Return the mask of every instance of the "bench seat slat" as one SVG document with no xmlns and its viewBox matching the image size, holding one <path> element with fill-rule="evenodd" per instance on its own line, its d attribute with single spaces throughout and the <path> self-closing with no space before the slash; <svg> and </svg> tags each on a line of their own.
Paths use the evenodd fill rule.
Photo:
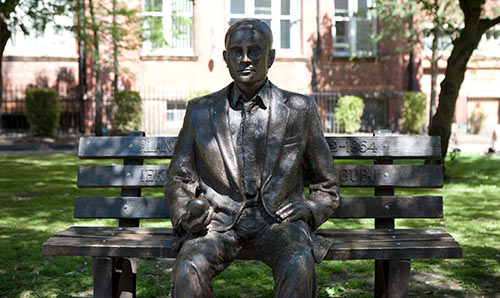
<svg viewBox="0 0 500 298">
<path fill-rule="evenodd" d="M 413 188 L 439 188 L 443 186 L 442 166 L 438 165 L 336 165 L 341 186 L 346 187 L 390 187 Z M 79 166 L 78 171 L 78 178 L 77 185 L 82 188 L 87 187 L 121 187 L 125 188 L 140 187 L 162 187 L 166 177 L 168 166 L 158 165 L 136 165 L 132 166 L 113 165 L 109 166 Z"/>
<path fill-rule="evenodd" d="M 372 197 L 342 197 L 340 201 L 340 205 L 338 209 L 331 218 L 443 218 L 442 197 L 438 196 L 374 196 Z M 170 218 L 167 201 L 162 197 L 76 197 L 74 203 L 74 218 L 80 218 Z"/>
<path fill-rule="evenodd" d="M 437 159 L 441 158 L 439 137 L 423 136 L 350 136 L 344 137 L 328 136 L 326 138 L 333 156 L 339 159 L 346 159 L 382 158 L 380 157 L 399 159 L 414 158 Z M 80 139 L 78 155 L 82 159 L 117 158 L 172 158 L 176 137 L 137 137 L 125 136 L 123 137 L 83 137 Z"/>
<path fill-rule="evenodd" d="M 330 249 L 325 259 L 330 260 L 347 260 L 364 259 L 387 260 L 420 259 L 460 258 L 462 257 L 462 250 L 459 244 L 454 241 L 412 241 L 410 242 L 398 242 L 394 243 L 384 242 L 372 242 L 356 245 L 345 243 L 341 245 L 334 244 Z"/>
<path fill-rule="evenodd" d="M 460 258 L 462 253 L 460 247 L 449 234 L 445 233 L 441 230 L 431 233 L 426 230 L 379 230 L 372 234 L 370 230 L 345 230 L 351 233 L 352 237 L 345 237 L 336 230 L 331 234 L 326 230 L 322 230 L 333 242 L 326 259 L 407 259 L 430 258 Z M 172 258 L 176 256 L 171 247 L 176 239 L 172 235 L 170 229 L 158 229 L 130 228 L 126 230 L 119 230 L 119 228 L 100 228 L 100 235 L 93 234 L 94 228 L 77 227 L 79 228 L 71 228 L 52 237 L 43 244 L 43 253 L 51 255 L 116 256 L 141 257 L 165 257 Z M 255 257 L 244 251 L 240 257 L 242 259 L 255 259 Z"/>
<path fill-rule="evenodd" d="M 438 228 L 434 229 L 318 229 L 323 234 L 330 235 L 333 237 L 342 237 L 360 235 L 421 235 L 419 234 L 428 235 L 438 235 L 435 237 L 442 237 L 442 235 L 449 234 L 443 229 Z M 89 234 L 109 235 L 114 234 L 138 234 L 161 235 L 172 235 L 172 228 L 155 228 L 133 227 L 97 227 L 77 226 L 73 226 L 56 234 L 57 235 L 63 235 L 66 233 L 72 233 L 84 235 Z"/>
<path fill-rule="evenodd" d="M 412 233 L 414 234 L 402 233 L 398 234 L 385 232 L 386 233 L 358 233 L 350 236 L 344 233 L 329 233 L 325 228 L 324 233 L 322 229 L 316 234 L 318 234 L 327 238 L 336 239 L 332 242 L 337 244 L 350 243 L 379 242 L 384 241 L 388 242 L 429 241 L 448 241 L 453 240 L 452 236 L 447 233 Z M 56 234 L 57 237 L 82 238 L 86 239 L 109 240 L 152 241 L 159 241 L 172 238 L 173 237 L 173 233 L 172 229 L 168 229 L 160 233 L 141 233 L 119 232 L 99 232 L 67 230 Z"/>
</svg>

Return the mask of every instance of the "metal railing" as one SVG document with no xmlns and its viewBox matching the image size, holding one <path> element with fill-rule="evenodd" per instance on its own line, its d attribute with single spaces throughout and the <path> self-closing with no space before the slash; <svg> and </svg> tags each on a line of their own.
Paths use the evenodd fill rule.
<svg viewBox="0 0 500 298">
<path fill-rule="evenodd" d="M 191 98 L 202 95 L 209 91 L 178 89 L 178 90 L 154 87 L 142 87 L 137 90 L 140 94 L 142 99 L 142 129 L 149 135 L 176 135 L 182 126 L 187 101 Z M 351 94 L 364 98 L 365 108 L 362 120 L 362 131 L 371 131 L 389 127 L 389 99 L 402 96 L 396 92 L 389 93 L 379 92 L 354 92 L 326 91 L 313 93 L 303 92 L 316 100 L 320 117 L 325 133 L 341 133 L 344 129 L 335 122 L 335 108 L 338 98 L 344 95 Z M 29 133 L 29 128 L 24 111 L 24 105 L 25 89 L 18 87 L 8 87 L 3 90 L 2 114 L 1 118 L 2 124 L 2 134 L 17 133 Z M 80 102 L 77 94 L 69 94 L 61 99 L 60 133 L 77 133 L 80 129 Z M 112 95 L 108 94 L 104 96 L 102 107 L 104 134 L 108 134 L 111 130 L 112 108 Z M 92 133 L 95 113 L 95 101 L 90 97 L 84 101 L 85 109 L 85 133 Z"/>
<path fill-rule="evenodd" d="M 29 134 L 29 125 L 25 113 L 25 97 L 26 87 L 20 86 L 8 86 L 3 89 L 2 95 L 1 116 L 1 133 L 5 135 L 16 134 Z M 78 132 L 80 121 L 80 117 L 79 110 L 80 104 L 78 100 L 77 94 L 68 93 L 60 98 L 61 107 L 60 122 L 60 126 L 59 131 L 65 133 L 74 133 Z"/>
</svg>

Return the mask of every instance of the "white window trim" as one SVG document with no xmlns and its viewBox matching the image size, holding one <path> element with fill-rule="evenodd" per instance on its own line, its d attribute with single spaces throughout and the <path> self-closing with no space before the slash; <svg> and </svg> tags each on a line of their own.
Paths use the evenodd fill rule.
<svg viewBox="0 0 500 298">
<path fill-rule="evenodd" d="M 173 48 L 169 46 L 166 46 L 160 49 L 153 50 L 151 45 L 149 41 L 144 41 L 142 46 L 142 50 L 141 54 L 145 56 L 194 56 L 194 30 L 192 27 L 191 32 L 191 36 L 192 40 L 190 48 Z M 143 18 L 147 16 L 162 17 L 162 22 L 163 28 L 172 28 L 172 0 L 162 0 L 162 12 L 149 12 L 145 11 L 144 6 L 145 1 L 142 1 L 142 12 Z M 164 30 L 163 34 L 166 41 L 171 44 L 173 39 L 172 32 L 171 30 Z M 185 12 L 177 13 L 180 16 L 190 18 L 194 21 L 194 4 L 193 7 L 192 14 L 190 14 Z"/>
<path fill-rule="evenodd" d="M 438 50 L 438 55 L 449 56 L 451 52 L 453 46 L 451 36 L 441 34 L 439 41 Z M 426 57 L 430 59 L 432 55 L 432 48 L 433 36 L 429 35 L 422 38 L 422 52 Z M 435 26 L 431 23 L 425 23 L 421 25 L 424 31 L 428 31 L 432 30 Z M 442 46 L 446 44 L 446 47 Z"/>
<path fill-rule="evenodd" d="M 3 55 L 8 56 L 35 57 L 47 57 L 76 58 L 78 57 L 76 36 L 71 31 L 64 29 L 57 31 L 53 23 L 48 23 L 44 32 L 38 33 L 32 29 L 27 29 L 30 33 L 29 35 L 25 35 L 18 26 L 15 27 L 9 40 L 6 45 Z M 54 22 L 60 25 L 66 26 L 70 26 L 73 24 L 74 20 L 72 15 L 58 16 L 54 16 Z M 29 23 L 24 25 L 29 27 Z"/>
<path fill-rule="evenodd" d="M 302 37 L 301 22 L 302 0 L 291 0 L 290 11 L 290 15 L 281 15 L 281 0 L 271 0 L 271 14 L 267 15 L 261 14 L 255 14 L 255 0 L 245 0 L 245 14 L 237 14 L 231 13 L 231 5 L 230 0 L 227 0 L 227 15 L 228 17 L 226 23 L 228 28 L 230 19 L 252 18 L 261 19 L 271 19 L 271 29 L 273 33 L 273 48 L 276 49 L 276 53 L 277 57 L 301 57 L 302 51 Z M 290 43 L 290 49 L 281 49 L 281 37 L 280 24 L 281 20 L 290 20 L 292 25 L 290 34 L 291 38 Z"/>
<path fill-rule="evenodd" d="M 333 55 L 336 57 L 376 57 L 377 53 L 377 49 L 375 45 L 373 52 L 366 53 L 357 50 L 357 20 L 372 20 L 374 28 L 373 29 L 375 33 L 376 29 L 376 17 L 373 12 L 368 9 L 366 18 L 356 16 L 358 9 L 358 0 L 348 0 L 348 9 L 344 12 L 348 15 L 344 16 L 336 16 L 337 11 L 334 8 L 332 24 L 332 32 L 334 47 Z M 348 42 L 343 43 L 337 42 L 337 36 L 336 23 L 341 21 L 347 22 L 348 26 Z M 348 53 L 344 53 L 336 51 L 335 50 L 338 46 L 350 49 Z M 367 7 L 369 8 L 374 6 L 375 4 L 373 0 L 367 0 Z"/>
</svg>

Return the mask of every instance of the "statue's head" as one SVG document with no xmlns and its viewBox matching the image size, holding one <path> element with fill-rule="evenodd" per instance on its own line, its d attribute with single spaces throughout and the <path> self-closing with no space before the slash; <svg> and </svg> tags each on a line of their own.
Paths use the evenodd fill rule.
<svg viewBox="0 0 500 298">
<path fill-rule="evenodd" d="M 231 25 L 226 34 L 225 39 L 225 48 L 223 56 L 232 77 L 240 87 L 260 85 L 264 83 L 267 76 L 268 70 L 274 62 L 275 54 L 275 50 L 271 48 L 273 39 L 271 30 L 265 23 L 257 19 L 242 19 Z"/>
</svg>

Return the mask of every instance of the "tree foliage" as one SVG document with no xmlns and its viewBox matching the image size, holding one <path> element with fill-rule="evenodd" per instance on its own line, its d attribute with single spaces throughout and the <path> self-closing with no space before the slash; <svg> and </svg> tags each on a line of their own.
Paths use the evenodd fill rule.
<svg viewBox="0 0 500 298">
<path fill-rule="evenodd" d="M 401 124 L 404 130 L 411 133 L 420 133 L 423 129 L 425 125 L 426 119 L 426 97 L 424 93 L 418 92 L 406 92 L 404 95 L 403 109 L 401 121 Z"/>
<path fill-rule="evenodd" d="M 54 21 L 54 16 L 66 14 L 72 7 L 72 1 L 64 0 L 13 0 L 2 0 L 0 4 L 0 69 L 1 71 L 4 50 L 7 43 L 11 37 L 13 32 L 19 28 L 25 34 L 38 34 L 44 31 L 46 27 L 49 23 Z M 3 88 L 3 78 L 0 70 L 0 111 L 1 111 Z M 61 29 L 61 25 L 55 24 L 55 29 Z"/>
<path fill-rule="evenodd" d="M 423 37 L 437 37 L 439 44 L 438 51 L 442 51 L 448 48 L 451 43 L 450 39 L 440 39 L 441 35 L 451 37 L 456 35 L 463 21 L 460 16 L 460 10 L 456 1 L 450 0 L 410 0 L 406 1 L 394 0 L 375 0 L 374 9 L 379 19 L 382 23 L 377 36 L 377 41 L 386 41 L 391 40 L 397 43 L 396 51 L 403 52 L 412 50 L 414 46 L 421 43 Z M 441 33 L 436 36 L 437 32 Z"/>
<path fill-rule="evenodd" d="M 78 22 L 72 28 L 77 34 L 80 43 L 83 43 L 85 52 L 89 54 L 93 61 L 92 66 L 93 76 L 95 80 L 93 97 L 95 104 L 94 131 L 96 135 L 102 135 L 104 129 L 102 119 L 103 95 L 104 74 L 114 71 L 116 78 L 118 75 L 118 58 L 122 51 L 136 49 L 141 43 L 141 24 L 142 20 L 139 16 L 139 9 L 136 7 L 130 7 L 128 2 L 115 0 L 111 1 L 78 0 L 75 11 Z M 79 82 L 83 85 L 87 82 Z"/>
<path fill-rule="evenodd" d="M 140 48 L 144 40 L 148 40 L 157 47 L 167 47 L 168 44 L 164 37 L 165 33 L 161 17 L 147 17 L 143 19 L 140 12 L 141 8 L 124 0 L 103 1 L 87 0 L 78 0 L 80 8 L 76 10 L 79 22 L 73 29 L 78 32 L 79 40 L 86 44 L 85 48 L 93 61 L 93 71 L 95 79 L 95 87 L 93 97 L 96 103 L 94 123 L 96 135 L 101 135 L 103 131 L 102 117 L 103 95 L 103 85 L 107 74 L 114 72 L 114 92 L 118 91 L 118 79 L 119 73 L 126 73 L 134 76 L 125 68 L 119 68 L 119 61 L 124 51 L 131 51 Z M 144 10 L 161 11 L 161 6 L 155 7 L 148 7 L 152 5 L 161 5 L 156 1 L 146 1 Z M 177 16 L 174 11 L 172 17 L 176 19 L 174 23 L 185 24 L 191 21 L 181 16 Z M 174 29 L 174 37 L 184 33 Z"/>
<path fill-rule="evenodd" d="M 388 0 L 376 0 L 377 5 L 376 8 L 380 18 L 385 24 L 381 28 L 379 37 L 381 40 L 394 39 L 405 42 L 399 44 L 396 50 L 411 52 L 417 44 L 422 44 L 422 49 L 421 53 L 429 59 L 431 64 L 431 74 L 429 122 L 431 122 L 432 118 L 436 111 L 438 64 L 444 53 L 450 48 L 452 39 L 456 37 L 461 26 L 463 26 L 463 21 L 458 2 L 450 0 L 412 0 L 406 1 Z"/>
<path fill-rule="evenodd" d="M 441 148 L 443 159 L 446 155 L 451 134 L 451 127 L 452 123 L 460 87 L 464 79 L 468 61 L 479 44 L 483 34 L 490 28 L 500 23 L 500 13 L 498 9 L 485 9 L 485 0 L 460 0 L 460 8 L 463 13 L 464 26 L 459 31 L 457 36 L 453 41 L 453 48 L 449 57 L 445 73 L 445 77 L 441 84 L 441 90 L 439 96 L 439 104 L 436 113 L 433 118 L 429 131 L 429 135 L 441 136 Z"/>
<path fill-rule="evenodd" d="M 429 134 L 441 137 L 441 145 L 443 160 L 447 152 L 449 139 L 451 135 L 451 126 L 460 87 L 463 81 L 468 61 L 477 47 L 484 33 L 490 28 L 500 23 L 500 12 L 498 1 L 474 0 L 411 0 L 407 1 L 387 0 L 376 0 L 376 9 L 380 17 L 387 26 L 382 26 L 384 30 L 379 36 L 380 40 L 387 38 L 398 39 L 406 41 L 409 49 L 420 42 L 422 37 L 431 36 L 433 40 L 431 64 L 432 74 L 431 114 Z M 435 105 L 432 99 L 436 96 L 437 61 L 443 54 L 443 50 L 447 51 L 451 48 L 450 54 L 446 53 L 448 57 L 444 80 L 440 84 L 441 90 L 439 94 L 439 104 L 435 114 L 432 109 Z"/>
<path fill-rule="evenodd" d="M 335 110 L 335 119 L 337 123 L 343 126 L 346 133 L 352 133 L 358 131 L 361 127 L 361 118 L 363 114 L 364 106 L 363 100 L 359 97 L 350 95 L 346 95 L 339 98 Z"/>
</svg>

